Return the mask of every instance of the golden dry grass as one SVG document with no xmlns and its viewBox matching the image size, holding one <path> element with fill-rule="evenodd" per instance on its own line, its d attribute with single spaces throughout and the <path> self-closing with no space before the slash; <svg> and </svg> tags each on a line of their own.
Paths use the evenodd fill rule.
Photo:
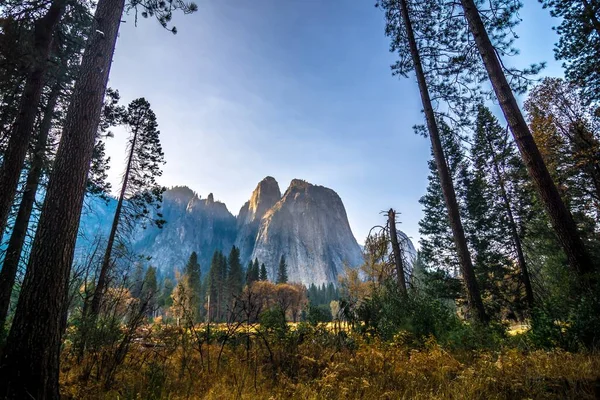
<svg viewBox="0 0 600 400">
<path fill-rule="evenodd" d="M 88 382 L 81 381 L 81 371 L 86 362 L 76 363 L 65 353 L 61 378 L 63 397 L 69 399 L 342 399 L 594 399 L 600 397 L 600 354 L 570 353 L 558 350 L 526 352 L 514 349 L 450 353 L 431 340 L 422 348 L 412 349 L 400 344 L 375 342 L 367 343 L 358 336 L 351 338 L 353 347 L 321 343 L 317 337 L 309 337 L 292 345 L 271 338 L 271 357 L 260 341 L 253 342 L 248 350 L 242 340 L 235 346 L 225 346 L 219 364 L 216 360 L 221 346 L 215 344 L 203 348 L 203 354 L 175 340 L 168 345 L 148 348 L 138 344 L 132 347 L 123 365 L 119 368 L 113 386 L 108 390 L 92 375 Z M 210 356 L 210 371 L 207 360 Z"/>
</svg>

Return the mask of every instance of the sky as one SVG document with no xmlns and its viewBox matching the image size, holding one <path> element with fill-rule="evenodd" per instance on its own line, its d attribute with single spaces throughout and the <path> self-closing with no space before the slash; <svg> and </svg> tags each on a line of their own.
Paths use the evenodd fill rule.
<svg viewBox="0 0 600 400">
<path fill-rule="evenodd" d="M 211 193 L 236 215 L 259 181 L 268 175 L 276 178 L 283 193 L 292 179 L 297 178 L 334 189 L 343 200 L 352 230 L 359 243 L 363 243 L 371 227 L 385 222 L 382 211 L 392 207 L 400 213 L 401 229 L 418 245 L 418 222 L 423 214 L 418 200 L 426 190 L 430 149 L 429 139 L 414 135 L 412 127 L 424 122 L 415 78 L 394 78 L 389 70 L 395 56 L 389 52 L 389 40 L 384 34 L 384 15 L 371 0 L 208 0 L 198 2 L 199 11 L 191 15 L 176 14 L 172 17 L 179 34 L 172 35 L 152 19 L 135 18 L 134 14 L 124 16 L 111 71 L 109 86 L 119 90 L 124 105 L 137 97 L 146 97 L 157 115 L 166 162 L 159 182 L 165 186 L 186 185 L 203 197 Z M 536 1 L 528 0 L 520 14 L 523 21 L 517 30 L 520 55 L 506 62 L 520 67 L 544 60 L 549 64 L 541 75 L 562 76 L 560 64 L 553 60 L 553 45 L 558 38 L 551 28 L 555 23 Z M 112 158 L 109 180 L 117 189 L 123 167 L 127 134 L 123 129 L 114 129 L 115 137 L 107 142 L 107 153 Z"/>
</svg>

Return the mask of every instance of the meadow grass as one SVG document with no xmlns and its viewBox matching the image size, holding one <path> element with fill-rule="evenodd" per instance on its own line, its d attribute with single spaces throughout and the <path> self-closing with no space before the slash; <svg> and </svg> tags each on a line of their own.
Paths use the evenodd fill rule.
<svg viewBox="0 0 600 400">
<path fill-rule="evenodd" d="M 504 347 L 497 350 L 447 350 L 431 339 L 416 347 L 407 345 L 400 335 L 390 343 L 347 332 L 330 333 L 334 326 L 325 325 L 315 328 L 298 325 L 283 335 L 254 327 L 254 333 L 246 336 L 243 329 L 225 340 L 216 336 L 211 344 L 195 342 L 192 332 L 171 327 L 145 329 L 143 340 L 134 341 L 122 363 L 118 366 L 109 386 L 103 378 L 112 349 L 105 349 L 80 361 L 70 354 L 68 344 L 63 353 L 61 377 L 61 391 L 64 398 L 71 399 L 374 399 L 594 399 L 600 397 L 600 353 L 571 353 L 560 350 L 532 350 Z M 518 334 L 510 342 L 519 341 Z"/>
</svg>

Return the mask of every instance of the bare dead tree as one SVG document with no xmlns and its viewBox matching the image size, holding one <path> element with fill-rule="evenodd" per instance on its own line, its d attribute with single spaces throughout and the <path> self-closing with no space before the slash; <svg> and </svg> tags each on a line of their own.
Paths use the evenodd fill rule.
<svg viewBox="0 0 600 400">
<path fill-rule="evenodd" d="M 391 207 L 388 212 L 388 223 L 389 235 L 391 239 L 392 253 L 394 261 L 396 272 L 398 286 L 404 296 L 407 296 L 406 280 L 404 272 L 404 267 L 403 252 L 399 244 L 397 231 L 396 226 L 396 213 Z"/>
</svg>

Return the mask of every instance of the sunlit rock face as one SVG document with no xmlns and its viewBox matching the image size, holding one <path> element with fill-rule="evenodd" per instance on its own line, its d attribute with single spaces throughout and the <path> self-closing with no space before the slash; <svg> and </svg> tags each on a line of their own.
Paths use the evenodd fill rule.
<svg viewBox="0 0 600 400">
<path fill-rule="evenodd" d="M 276 277 L 278 264 L 281 256 L 285 255 L 288 268 L 289 280 L 308 284 L 337 283 L 339 274 L 343 273 L 344 265 L 356 267 L 362 262 L 361 250 L 351 231 L 344 206 L 340 198 L 333 190 L 297 179 L 292 181 L 281 200 L 265 213 L 261 221 L 254 248 L 251 258 L 257 258 L 267 266 L 268 276 L 273 281 Z"/>
<path fill-rule="evenodd" d="M 278 183 L 274 178 L 269 176 L 261 181 L 251 195 L 250 200 L 243 205 L 237 217 L 237 231 L 236 245 L 240 250 L 240 254 L 241 258 L 244 262 L 250 259 L 254 248 L 260 223 L 265 213 L 275 205 L 281 198 L 281 194 Z"/>
</svg>

